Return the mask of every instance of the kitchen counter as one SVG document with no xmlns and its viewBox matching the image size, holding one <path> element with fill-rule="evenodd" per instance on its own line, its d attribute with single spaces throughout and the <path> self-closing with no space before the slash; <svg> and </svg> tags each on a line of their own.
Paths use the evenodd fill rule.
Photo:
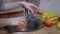
<svg viewBox="0 0 60 34">
<path fill-rule="evenodd" d="M 33 31 L 33 32 L 14 32 L 14 33 L 11 33 L 11 34 L 53 34 L 54 33 L 54 34 L 60 34 L 60 31 L 59 30 L 57 30 L 56 25 L 54 25 L 52 27 L 44 27 L 41 29 L 37 31 Z M 60 20 L 60 17 L 59 17 L 59 20 Z M 10 34 L 9 32 L 8 34 Z M 2 34 L 0 33 L 0 34 Z M 57 30 L 57 31 L 56 31 Z M 54 32 L 53 31 L 54 31 Z"/>
<path fill-rule="evenodd" d="M 53 27 L 44 27 L 41 29 L 37 31 L 31 32 L 17 32 L 11 34 L 60 34 L 60 30 L 58 29 L 57 29 L 56 25 L 51 26 Z M 58 19 L 60 22 L 60 17 Z M 42 13 L 41 12 L 41 14 L 42 14 Z"/>
<path fill-rule="evenodd" d="M 50 34 L 54 33 L 52 32 L 56 30 L 56 26 L 55 25 L 51 27 L 45 27 L 37 31 L 31 32 L 17 32 L 11 34 Z M 60 34 L 60 33 L 56 32 L 56 33 Z M 51 31 L 52 33 L 50 33 Z"/>
</svg>

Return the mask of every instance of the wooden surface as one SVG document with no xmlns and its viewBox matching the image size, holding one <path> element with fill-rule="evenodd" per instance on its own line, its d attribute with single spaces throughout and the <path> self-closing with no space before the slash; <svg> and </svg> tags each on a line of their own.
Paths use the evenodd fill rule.
<svg viewBox="0 0 60 34">
<path fill-rule="evenodd" d="M 18 16 L 24 15 L 24 12 L 22 11 L 18 11 L 20 12 L 12 12 L 8 13 L 0 14 L 0 18 L 5 17 L 3 18 L 7 17 Z"/>
</svg>

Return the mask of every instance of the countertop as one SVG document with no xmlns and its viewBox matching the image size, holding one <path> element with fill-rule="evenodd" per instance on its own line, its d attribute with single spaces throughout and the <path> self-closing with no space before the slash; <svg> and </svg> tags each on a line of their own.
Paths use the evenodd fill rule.
<svg viewBox="0 0 60 34">
<path fill-rule="evenodd" d="M 41 29 L 37 31 L 31 32 L 20 32 L 8 33 L 9 34 L 54 34 L 52 33 L 56 34 L 60 34 L 60 30 L 58 29 L 57 31 L 56 25 L 51 26 L 53 27 L 44 27 Z M 60 17 L 58 19 L 60 22 Z M 0 32 L 0 34 L 1 34 L 1 33 Z"/>
</svg>

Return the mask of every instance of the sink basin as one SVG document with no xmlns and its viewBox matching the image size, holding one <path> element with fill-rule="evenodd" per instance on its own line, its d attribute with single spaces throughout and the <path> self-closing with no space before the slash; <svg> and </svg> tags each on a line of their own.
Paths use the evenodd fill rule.
<svg viewBox="0 0 60 34">
<path fill-rule="evenodd" d="M 3 19 L 2 22 L 4 19 L 7 19 L 8 20 L 9 18 L 16 18 L 16 17 L 21 17 L 21 16 L 24 17 L 27 23 L 26 26 L 23 30 L 19 30 L 16 28 L 16 25 L 13 26 L 13 25 L 7 25 L 3 27 L 4 30 L 8 32 L 32 32 L 32 31 L 36 31 L 42 28 L 43 26 L 42 22 L 40 18 L 38 18 L 38 16 L 37 17 L 35 17 L 36 16 L 36 14 L 34 15 L 34 17 L 32 17 L 31 19 L 29 19 L 29 16 L 26 15 L 24 12 L 24 11 L 19 11 L 19 12 L 5 13 L 5 14 L 0 14 L 0 20 Z M 0 21 L 1 22 L 1 21 Z M 7 22 L 7 21 L 6 21 Z"/>
</svg>

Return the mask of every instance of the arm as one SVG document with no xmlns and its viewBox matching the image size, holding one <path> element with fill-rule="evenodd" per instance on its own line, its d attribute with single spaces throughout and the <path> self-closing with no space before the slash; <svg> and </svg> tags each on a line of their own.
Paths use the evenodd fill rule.
<svg viewBox="0 0 60 34">
<path fill-rule="evenodd" d="M 4 10 L 13 9 L 14 8 L 21 7 L 21 4 L 17 2 L 13 2 L 9 3 L 4 3 Z"/>
<path fill-rule="evenodd" d="M 23 6 L 29 10 L 33 12 L 34 12 L 34 10 L 38 12 L 40 12 L 40 9 L 35 5 L 31 3 L 19 1 L 20 2 L 15 2 L 5 3 L 4 6 L 4 10 L 12 9 L 15 8 Z"/>
</svg>

